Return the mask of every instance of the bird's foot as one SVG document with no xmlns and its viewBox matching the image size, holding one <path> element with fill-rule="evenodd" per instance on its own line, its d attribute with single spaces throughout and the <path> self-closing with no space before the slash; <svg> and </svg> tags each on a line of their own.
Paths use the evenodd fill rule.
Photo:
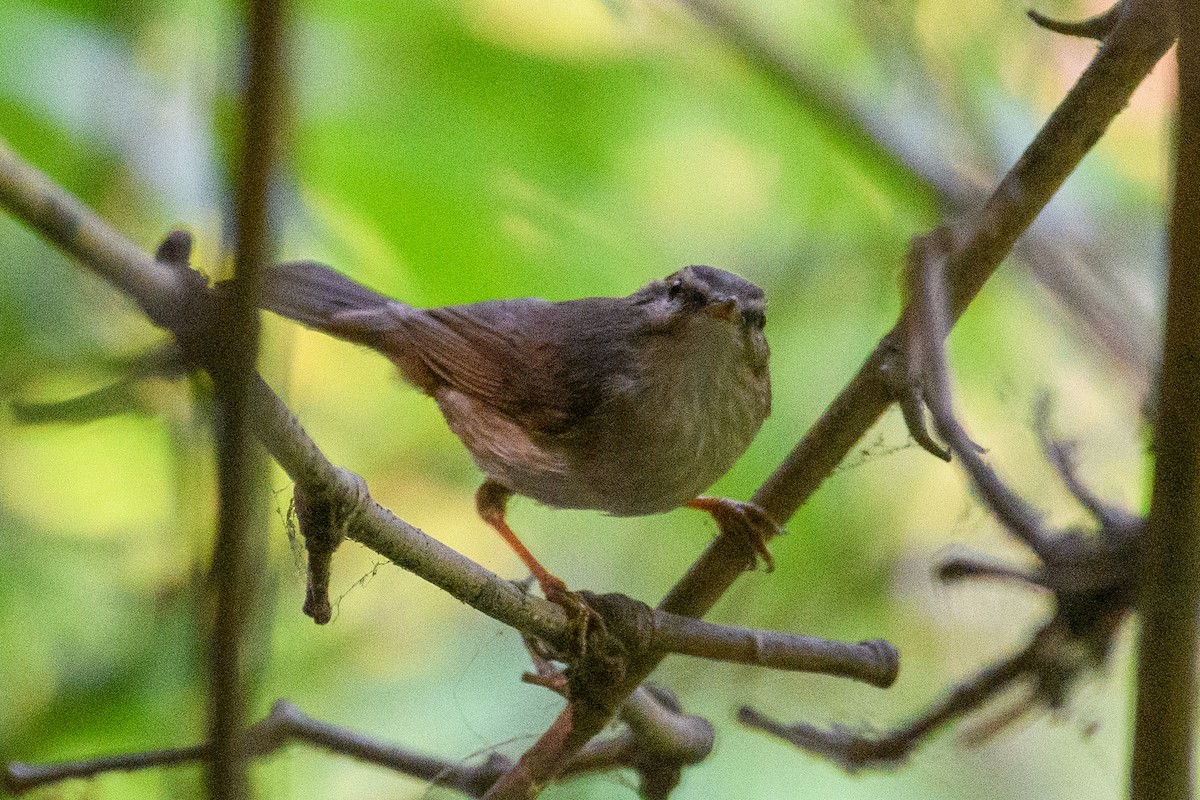
<svg viewBox="0 0 1200 800">
<path fill-rule="evenodd" d="M 604 621 L 600 614 L 586 602 L 580 594 L 569 589 L 561 579 L 550 573 L 542 570 L 541 574 L 534 574 L 546 600 L 563 608 L 574 630 L 577 651 L 581 655 L 586 651 L 588 636 L 595 626 L 604 627 Z"/>
<path fill-rule="evenodd" d="M 767 545 L 770 538 L 783 533 L 783 529 L 760 507 L 754 503 L 702 496 L 688 502 L 688 507 L 704 511 L 712 516 L 723 534 L 737 535 L 744 538 L 752 569 L 761 558 L 766 572 L 774 571 L 774 559 Z"/>
</svg>

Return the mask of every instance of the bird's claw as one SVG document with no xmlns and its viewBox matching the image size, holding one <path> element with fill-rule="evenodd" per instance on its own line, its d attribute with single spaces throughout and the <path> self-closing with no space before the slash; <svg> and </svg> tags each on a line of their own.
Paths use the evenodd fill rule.
<svg viewBox="0 0 1200 800">
<path fill-rule="evenodd" d="M 604 627 L 605 623 L 600 614 L 586 602 L 580 594 L 569 589 L 563 581 L 556 576 L 548 574 L 538 577 L 539 585 L 546 600 L 563 608 L 574 630 L 577 651 L 580 656 L 586 652 L 588 637 L 594 626 Z"/>
<path fill-rule="evenodd" d="M 774 559 L 767 545 L 769 539 L 783 533 L 783 529 L 759 506 L 753 503 L 721 498 L 699 497 L 689 503 L 689 507 L 707 512 L 711 515 L 723 534 L 739 535 L 744 538 L 752 569 L 761 558 L 766 572 L 774 571 Z"/>
<path fill-rule="evenodd" d="M 926 408 L 918 371 L 913 368 L 913 358 L 909 350 L 913 345 L 911 340 L 904 345 L 892 345 L 879 368 L 888 395 L 900 409 L 908 432 L 920 447 L 941 460 L 949 462 L 951 458 L 950 451 L 937 442 L 931 435 L 927 422 Z"/>
</svg>

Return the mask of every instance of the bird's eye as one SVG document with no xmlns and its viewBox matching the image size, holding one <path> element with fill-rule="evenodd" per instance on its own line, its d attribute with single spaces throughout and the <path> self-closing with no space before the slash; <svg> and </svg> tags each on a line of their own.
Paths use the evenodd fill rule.
<svg viewBox="0 0 1200 800">
<path fill-rule="evenodd" d="M 742 321 L 744 326 L 756 328 L 760 330 L 764 328 L 766 323 L 766 318 L 765 313 L 759 310 L 746 310 L 742 312 Z"/>
<path fill-rule="evenodd" d="M 682 282 L 677 280 L 669 284 L 667 295 L 669 300 L 675 300 L 679 298 L 682 292 Z"/>
</svg>

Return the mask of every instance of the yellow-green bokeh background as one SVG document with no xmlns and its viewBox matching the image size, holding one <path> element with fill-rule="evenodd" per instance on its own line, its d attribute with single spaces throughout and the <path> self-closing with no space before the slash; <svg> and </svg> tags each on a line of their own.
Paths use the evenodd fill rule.
<svg viewBox="0 0 1200 800">
<path fill-rule="evenodd" d="M 776 409 L 752 448 L 716 491 L 746 498 L 782 459 L 896 318 L 905 243 L 940 220 L 931 195 L 773 87 L 716 36 L 667 0 L 425 0 L 340 2 L 295 3 L 292 39 L 293 120 L 278 195 L 280 256 L 315 258 L 418 306 L 533 295 L 556 299 L 627 292 L 686 263 L 709 263 L 742 273 L 768 291 Z M 0 680 L 0 758 L 40 762 L 194 742 L 203 734 L 203 656 L 196 638 L 214 515 L 208 408 L 189 382 L 140 384 L 131 411 L 80 426 L 15 426 L 6 402 L 69 398 L 115 378 L 115 363 L 162 340 L 127 301 L 6 216 L 0 219 Z M 960 677 L 1021 645 L 1045 602 L 1010 588 L 935 585 L 930 566 L 956 544 L 1020 559 L 956 472 L 912 447 L 893 410 L 791 523 L 775 546 L 777 572 L 744 576 L 713 613 L 716 620 L 849 639 L 888 637 L 904 654 L 901 680 L 887 692 L 835 680 L 673 658 L 655 676 L 718 726 L 713 757 L 687 772 L 677 798 L 1121 797 L 1128 746 L 1129 632 L 1106 673 L 1089 681 L 1061 714 L 1036 716 L 981 748 L 965 749 L 951 731 L 935 738 L 898 772 L 852 776 L 733 724 L 734 709 L 749 703 L 784 719 L 884 727 L 907 718 Z M 199 241 L 194 265 L 215 276 L 227 270 L 228 165 L 237 118 L 240 5 L 207 0 L 112 2 L 0 0 L 0 136 L 147 250 L 172 226 L 186 226 Z M 517 680 L 526 663 L 518 636 L 351 543 L 335 559 L 336 620 L 320 629 L 299 613 L 304 581 L 281 524 L 289 484 L 275 469 L 262 634 L 253 644 L 255 714 L 285 696 L 316 717 L 451 759 L 523 750 L 559 709 L 557 698 Z M 766 0 L 734 6 L 793 60 L 919 146 L 925 158 L 982 177 L 1011 163 L 1096 48 L 1033 28 L 1018 2 Z M 1057 425 L 1080 442 L 1085 475 L 1102 495 L 1137 508 L 1144 488 L 1141 413 L 1147 365 L 1118 362 L 1017 263 L 1005 264 L 951 338 L 961 401 L 971 432 L 1015 485 L 1060 524 L 1083 520 L 1038 455 L 1030 423 L 1034 398 L 1046 388 L 1057 398 Z M 478 473 L 429 400 L 403 386 L 383 359 L 271 318 L 261 368 L 332 460 L 365 476 L 376 498 L 405 519 L 504 576 L 521 577 L 519 563 L 473 514 Z M 1171 75 L 1163 64 L 1045 215 L 1046 231 L 1104 278 L 1138 338 L 1155 341 Z M 656 601 L 705 546 L 713 524 L 689 511 L 638 520 L 550 510 L 517 499 L 510 518 L 537 555 L 572 586 Z M 298 746 L 254 768 L 263 798 L 444 797 L 418 782 Z M 43 798 L 176 798 L 199 793 L 199 769 L 181 767 L 46 789 Z M 629 775 L 606 775 L 551 788 L 548 798 L 632 798 Z M 1075 18 L 1100 9 L 1059 0 L 1040 10 Z"/>
</svg>

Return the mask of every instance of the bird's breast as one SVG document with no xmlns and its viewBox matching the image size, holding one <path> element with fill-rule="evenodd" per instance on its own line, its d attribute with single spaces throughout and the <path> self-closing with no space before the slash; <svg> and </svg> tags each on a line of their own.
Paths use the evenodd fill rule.
<svg viewBox="0 0 1200 800">
<path fill-rule="evenodd" d="M 639 369 L 617 378 L 625 384 L 612 387 L 607 409 L 598 409 L 599 431 L 586 451 L 589 462 L 581 471 L 593 477 L 589 484 L 598 491 L 592 506 L 617 515 L 639 515 L 666 511 L 680 506 L 706 490 L 730 468 L 749 446 L 770 411 L 769 373 L 753 371 L 737 327 L 705 317 L 688 336 L 650 336 L 639 353 Z"/>
</svg>

